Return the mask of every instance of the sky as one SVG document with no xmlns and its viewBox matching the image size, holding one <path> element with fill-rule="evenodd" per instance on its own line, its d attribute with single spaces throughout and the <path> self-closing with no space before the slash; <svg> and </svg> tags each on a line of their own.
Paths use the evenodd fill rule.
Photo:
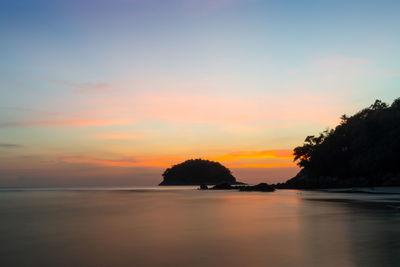
<svg viewBox="0 0 400 267">
<path fill-rule="evenodd" d="M 220 162 L 229 168 L 238 180 L 249 183 L 264 182 L 272 183 L 284 181 L 294 176 L 299 170 L 293 161 L 292 150 L 303 142 L 305 137 L 336 126 L 342 114 L 350 115 L 380 99 L 389 103 L 400 96 L 400 1 L 378 1 L 212 0 L 0 0 L 0 186 L 52 187 L 57 186 L 128 186 L 157 185 L 162 179 L 161 174 L 165 168 L 191 158 L 203 158 Z"/>
</svg>

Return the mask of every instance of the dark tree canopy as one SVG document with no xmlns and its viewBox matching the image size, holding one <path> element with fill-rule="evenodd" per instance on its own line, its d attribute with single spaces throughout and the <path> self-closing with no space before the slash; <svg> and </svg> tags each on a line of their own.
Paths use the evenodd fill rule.
<svg viewBox="0 0 400 267">
<path fill-rule="evenodd" d="M 364 185 L 372 186 L 389 184 L 394 185 L 400 183 L 399 179 L 393 177 L 399 177 L 400 171 L 400 98 L 394 101 L 390 106 L 380 100 L 376 100 L 374 104 L 369 107 L 364 109 L 352 116 L 342 115 L 340 124 L 333 129 L 325 131 L 316 136 L 308 136 L 305 140 L 304 145 L 294 148 L 294 159 L 302 169 L 297 178 L 306 176 L 311 179 L 312 178 L 321 180 L 321 177 L 335 177 L 334 182 L 339 184 L 346 185 L 357 186 L 357 183 L 363 180 Z M 292 183 L 301 180 L 294 177 Z M 389 176 L 392 181 L 387 181 Z M 353 177 L 365 177 L 356 179 Z"/>
<path fill-rule="evenodd" d="M 199 185 L 203 184 L 212 185 L 223 183 L 227 183 L 232 184 L 236 183 L 236 179 L 231 173 L 229 169 L 225 167 L 221 164 L 217 162 L 207 160 L 199 159 L 191 159 L 186 161 L 179 164 L 175 165 L 170 168 L 166 169 L 162 176 L 163 176 L 164 180 L 159 185 Z"/>
</svg>

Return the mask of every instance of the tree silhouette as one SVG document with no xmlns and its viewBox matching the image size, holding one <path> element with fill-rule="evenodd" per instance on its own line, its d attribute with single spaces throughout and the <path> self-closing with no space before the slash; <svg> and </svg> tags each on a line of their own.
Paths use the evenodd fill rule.
<svg viewBox="0 0 400 267">
<path fill-rule="evenodd" d="M 393 177 L 400 174 L 400 163 L 399 159 L 400 145 L 400 98 L 398 98 L 390 106 L 380 100 L 376 100 L 370 107 L 364 109 L 352 116 L 342 115 L 340 124 L 331 130 L 326 130 L 317 136 L 308 136 L 305 140 L 303 145 L 299 146 L 294 149 L 294 160 L 302 169 L 298 176 L 309 177 L 308 182 L 315 181 L 322 181 L 322 177 L 336 177 L 335 183 L 342 185 L 356 183 L 354 177 L 363 177 L 356 181 L 363 181 L 369 185 L 379 185 L 387 183 L 388 177 Z M 400 183 L 400 179 L 395 178 L 398 180 L 390 182 L 395 184 Z"/>
</svg>

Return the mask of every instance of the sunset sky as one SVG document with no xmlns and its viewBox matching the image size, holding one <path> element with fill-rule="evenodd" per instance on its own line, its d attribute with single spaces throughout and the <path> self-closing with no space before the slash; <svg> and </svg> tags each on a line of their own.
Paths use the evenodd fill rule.
<svg viewBox="0 0 400 267">
<path fill-rule="evenodd" d="M 344 1 L 174 0 L 0 0 L 0 186 L 98 186 L 155 185 L 161 182 L 162 169 L 190 158 L 204 158 L 218 161 L 230 168 L 238 180 L 251 183 L 284 181 L 294 176 L 299 170 L 293 162 L 292 149 L 301 144 L 306 136 L 336 125 L 342 114 L 351 114 L 373 103 L 377 98 L 390 103 L 400 95 L 400 1 Z"/>
</svg>

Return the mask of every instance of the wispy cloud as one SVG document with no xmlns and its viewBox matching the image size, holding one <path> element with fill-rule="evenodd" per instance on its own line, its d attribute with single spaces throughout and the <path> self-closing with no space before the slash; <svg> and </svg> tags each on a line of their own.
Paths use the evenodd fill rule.
<svg viewBox="0 0 400 267">
<path fill-rule="evenodd" d="M 250 0 L 184 0 L 183 2 L 182 0 L 182 5 L 189 11 L 196 11 L 196 13 L 205 14 L 211 13 L 226 7 L 239 3 L 248 1 Z"/>
<path fill-rule="evenodd" d="M 143 120 L 150 119 L 168 122 L 179 123 L 206 123 L 208 124 L 217 123 L 222 127 L 227 127 L 235 125 L 262 121 L 269 124 L 273 121 L 313 121 L 326 123 L 327 122 L 331 123 L 332 110 L 340 109 L 331 100 L 341 97 L 339 93 L 331 96 L 327 97 L 327 93 L 322 94 L 293 89 L 281 93 L 277 92 L 273 94 L 247 94 L 245 93 L 228 95 L 224 93 L 215 92 L 213 93 L 201 93 L 180 91 L 158 92 L 151 92 L 141 93 L 134 96 L 119 96 L 104 98 L 98 97 L 87 104 L 93 106 L 93 111 L 99 114 L 106 114 L 114 116 L 120 116 L 120 114 L 126 114 Z M 315 112 L 315 110 L 321 110 L 321 112 Z"/>
<path fill-rule="evenodd" d="M 369 63 L 369 60 L 365 58 L 358 58 L 348 57 L 341 55 L 335 55 L 333 56 L 328 56 L 324 58 L 314 61 L 313 64 L 314 66 L 326 68 L 333 68 L 350 67 L 358 65 L 361 65 Z"/>
<path fill-rule="evenodd" d="M 383 72 L 384 75 L 395 77 L 400 76 L 400 71 L 386 71 L 388 72 Z"/>
<path fill-rule="evenodd" d="M 11 149 L 19 148 L 23 147 L 23 146 L 19 144 L 7 143 L 0 143 L 0 148 L 4 148 Z"/>
<path fill-rule="evenodd" d="M 178 162 L 182 158 L 170 157 L 152 157 L 148 158 L 130 157 L 124 157 L 113 159 L 107 159 L 94 157 L 74 156 L 67 157 L 60 157 L 59 160 L 63 162 L 79 164 L 88 164 L 100 166 L 117 167 L 165 167 L 169 166 L 173 162 Z"/>
<path fill-rule="evenodd" d="M 100 133 L 93 136 L 95 139 L 108 140 L 135 140 L 142 139 L 153 138 L 158 135 L 154 132 L 148 131 L 132 131 L 128 132 L 116 132 Z"/>
<path fill-rule="evenodd" d="M 80 93 L 96 93 L 103 92 L 103 93 L 107 92 L 111 92 L 113 87 L 111 83 L 101 82 L 86 82 L 82 83 L 74 82 L 59 80 L 49 79 L 45 79 L 45 80 L 54 84 L 68 87 L 76 89 L 75 92 Z"/>
<path fill-rule="evenodd" d="M 0 122 L 0 127 L 48 127 L 71 126 L 100 126 L 119 125 L 126 124 L 130 122 L 127 120 L 118 119 L 116 120 L 60 120 L 38 121 L 32 121 L 10 122 Z"/>
<path fill-rule="evenodd" d="M 114 82 L 121 88 L 127 89 L 111 95 L 94 94 L 89 97 L 82 97 L 76 98 L 73 104 L 79 110 L 85 110 L 80 116 L 88 118 L 135 118 L 135 121 L 158 121 L 177 124 L 194 123 L 217 124 L 220 129 L 245 131 L 254 132 L 254 123 L 261 122 L 278 127 L 275 123 L 289 122 L 285 125 L 290 125 L 296 122 L 310 121 L 318 124 L 331 125 L 338 111 L 343 109 L 342 104 L 345 90 L 317 90 L 308 84 L 296 83 L 286 84 L 275 90 L 268 90 L 268 94 L 260 92 L 254 92 L 247 90 L 249 85 L 239 85 L 229 78 L 219 80 L 215 77 L 215 80 L 183 82 L 172 80 L 142 81 L 126 81 Z M 122 133 L 119 138 L 130 138 Z"/>
</svg>

